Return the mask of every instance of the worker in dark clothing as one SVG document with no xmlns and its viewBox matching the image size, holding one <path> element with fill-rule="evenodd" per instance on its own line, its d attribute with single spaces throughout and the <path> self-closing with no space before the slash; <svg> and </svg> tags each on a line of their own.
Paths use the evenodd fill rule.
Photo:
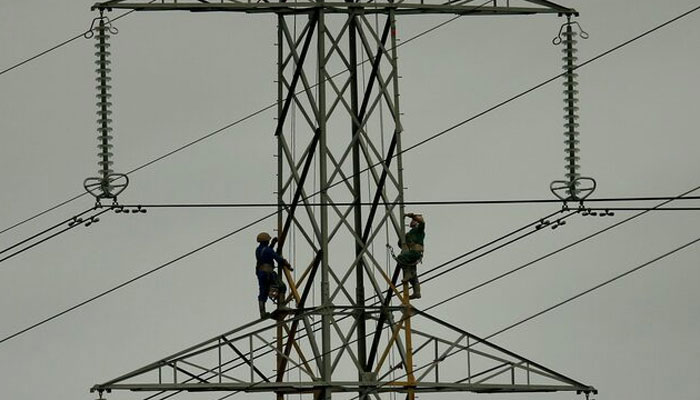
<svg viewBox="0 0 700 400">
<path fill-rule="evenodd" d="M 256 261 L 256 274 L 259 286 L 258 302 L 259 306 L 260 318 L 265 318 L 269 316 L 265 309 L 265 304 L 269 294 L 274 278 L 274 261 L 281 265 L 286 267 L 292 270 L 289 262 L 275 252 L 273 248 L 277 238 L 273 239 L 267 232 L 263 232 L 257 235 L 257 241 L 259 244 L 255 251 Z"/>
<path fill-rule="evenodd" d="M 417 270 L 417 264 L 422 260 L 424 248 L 425 228 L 425 222 L 421 214 L 407 213 L 405 217 L 411 218 L 410 229 L 405 236 L 405 243 L 398 243 L 401 247 L 401 252 L 396 258 L 403 271 L 404 281 L 411 284 L 413 292 L 409 297 L 411 299 L 417 299 L 421 298 L 420 284 L 418 279 Z"/>
</svg>

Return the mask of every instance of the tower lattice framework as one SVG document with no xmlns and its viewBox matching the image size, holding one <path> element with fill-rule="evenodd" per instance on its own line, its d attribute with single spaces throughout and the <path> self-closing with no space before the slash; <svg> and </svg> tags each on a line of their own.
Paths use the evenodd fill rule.
<svg viewBox="0 0 700 400">
<path fill-rule="evenodd" d="M 279 268 L 288 288 L 283 304 L 292 309 L 273 312 L 275 318 L 253 322 L 91 388 L 102 394 L 116 390 L 149 391 L 149 399 L 163 400 L 178 391 L 270 392 L 280 399 L 289 394 L 308 394 L 320 399 L 330 399 L 335 392 L 365 398 L 400 392 L 413 400 L 416 393 L 443 392 L 525 392 L 570 391 L 590 393 L 596 390 L 410 306 L 406 284 L 401 284 L 398 265 L 386 270 L 385 249 L 387 230 L 390 242 L 404 241 L 404 192 L 396 31 L 397 17 L 406 14 L 431 14 L 484 15 L 575 14 L 574 10 L 546 1 L 437 2 L 432 0 L 345 2 L 269 2 L 166 0 L 134 2 L 115 0 L 95 4 L 99 10 L 124 9 L 143 11 L 215 11 L 275 14 L 277 21 L 278 119 L 272 133 L 277 138 L 278 253 L 285 253 L 294 231 L 297 274 Z M 321 288 L 318 303 L 311 294 L 314 284 Z"/>
</svg>

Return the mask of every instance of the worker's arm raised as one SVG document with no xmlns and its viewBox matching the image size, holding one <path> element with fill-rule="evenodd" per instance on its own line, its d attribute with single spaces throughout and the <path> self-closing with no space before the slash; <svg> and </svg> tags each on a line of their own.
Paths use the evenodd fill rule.
<svg viewBox="0 0 700 400">
<path fill-rule="evenodd" d="M 405 216 L 420 223 L 424 222 L 424 218 L 423 218 L 422 214 L 408 213 L 406 213 Z"/>
</svg>

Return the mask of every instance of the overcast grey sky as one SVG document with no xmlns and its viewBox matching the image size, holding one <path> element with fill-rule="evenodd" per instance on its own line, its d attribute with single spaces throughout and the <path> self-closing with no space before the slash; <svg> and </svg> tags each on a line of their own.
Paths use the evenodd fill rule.
<svg viewBox="0 0 700 400">
<path fill-rule="evenodd" d="M 27 333 L 0 344 L 0 391 L 2 399 L 93 399 L 90 387 L 256 318 L 251 257 L 255 227 Z M 274 17 L 231 14 L 135 13 L 115 23 L 121 32 L 112 39 L 115 170 L 125 172 L 268 105 L 276 99 L 276 34 Z M 694 246 L 493 339 L 497 343 L 599 389 L 599 399 L 697 399 L 700 324 L 698 248 Z M 595 197 L 676 196 L 700 185 L 697 125 L 699 13 L 694 14 L 579 70 L 582 173 L 598 180 Z M 71 231 L 0 264 L 1 339 L 265 215 L 268 209 L 150 210 L 147 215 L 105 215 L 97 225 Z M 0 76 L 0 230 L 81 193 L 83 178 L 97 175 L 93 40 L 81 39 Z M 405 147 L 419 141 L 561 72 L 560 49 L 550 43 L 564 20 L 555 16 L 461 18 L 399 49 Z M 561 83 L 555 82 L 403 156 L 408 201 L 551 198 L 549 183 L 564 176 Z M 699 237 L 698 211 L 657 211 L 619 227 L 512 276 L 433 310 L 434 314 L 482 337 Z M 275 202 L 274 113 L 269 111 L 132 175 L 132 183 L 120 199 L 124 203 Z M 436 206 L 421 208 L 428 222 L 426 269 L 558 209 L 558 204 L 480 206 Z M 89 1 L 0 2 L 0 71 L 87 29 L 95 16 Z M 422 308 L 632 215 L 620 211 L 612 218 L 574 217 L 562 229 L 548 230 L 425 286 Z M 582 62 L 700 4 L 691 0 L 617 2 L 595 1 L 561 3 L 576 8 L 590 39 L 579 42 L 579 58 Z M 0 235 L 2 249 L 94 205 L 88 196 Z M 398 35 L 404 40 L 449 18 L 422 16 L 399 18 Z M 570 394 L 478 395 L 492 399 L 572 399 Z M 107 398 L 143 398 L 126 393 L 114 393 Z M 617 203 L 610 206 L 648 206 L 654 203 Z"/>
</svg>

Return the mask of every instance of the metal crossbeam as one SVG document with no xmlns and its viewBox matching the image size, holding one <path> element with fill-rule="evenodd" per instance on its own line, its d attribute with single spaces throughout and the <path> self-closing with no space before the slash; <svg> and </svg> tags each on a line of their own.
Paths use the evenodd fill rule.
<svg viewBox="0 0 700 400">
<path fill-rule="evenodd" d="M 390 9 L 397 15 L 437 13 L 464 15 L 526 15 L 546 13 L 567 14 L 576 14 L 575 10 L 548 1 L 528 0 L 503 0 L 488 2 L 471 0 L 463 1 L 412 0 L 400 1 L 377 1 L 367 0 L 359 2 L 320 2 L 308 0 L 294 2 L 278 1 L 235 1 L 163 0 L 155 2 L 146 0 L 137 1 L 113 0 L 94 4 L 93 9 L 132 9 L 142 11 L 162 11 L 223 12 L 269 13 L 284 14 L 308 13 L 317 8 L 322 7 L 329 13 L 352 13 L 354 9 L 362 9 L 365 14 L 381 13 L 386 14 Z"/>
<path fill-rule="evenodd" d="M 283 382 L 261 383 L 253 385 L 249 384 L 233 383 L 184 384 L 134 384 L 112 385 L 109 390 L 125 390 L 141 392 L 172 391 L 204 392 L 211 391 L 242 392 L 254 393 L 265 392 L 273 392 L 283 394 L 295 394 L 316 393 L 321 388 L 334 392 L 357 392 L 369 385 L 379 387 L 373 392 L 382 393 L 391 393 L 395 392 L 404 393 L 411 391 L 423 393 L 465 392 L 482 393 L 523 393 L 544 392 L 577 391 L 566 385 L 514 385 L 506 386 L 498 384 L 459 384 L 443 383 L 417 384 L 410 387 L 402 383 L 386 381 L 382 382 L 338 381 L 328 385 L 321 385 L 316 382 Z"/>
</svg>

